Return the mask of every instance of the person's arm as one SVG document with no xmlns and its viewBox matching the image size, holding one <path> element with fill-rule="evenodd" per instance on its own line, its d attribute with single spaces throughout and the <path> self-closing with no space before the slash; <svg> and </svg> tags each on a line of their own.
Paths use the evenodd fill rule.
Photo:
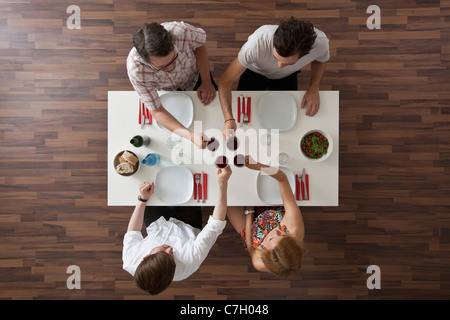
<svg viewBox="0 0 450 320">
<path fill-rule="evenodd" d="M 200 75 L 202 84 L 200 86 L 197 91 L 198 98 L 201 100 L 204 105 L 208 105 L 215 98 L 216 94 L 216 90 L 213 85 L 211 81 L 209 66 L 207 49 L 206 44 L 194 50 L 194 54 L 195 54 Z"/>
<path fill-rule="evenodd" d="M 283 171 L 271 166 L 265 165 L 257 162 L 249 156 L 246 156 L 246 166 L 251 169 L 260 171 L 268 174 L 277 181 L 285 210 L 285 214 L 283 219 L 291 233 L 296 235 L 302 241 L 304 237 L 304 224 L 300 209 L 297 205 L 295 198 L 288 179 L 286 175 Z"/>
<path fill-rule="evenodd" d="M 225 169 L 217 169 L 217 176 L 219 189 L 218 194 L 218 199 L 215 207 L 212 214 L 213 218 L 220 221 L 224 221 L 226 216 L 227 208 L 227 195 L 228 181 L 231 174 L 231 169 L 228 165 Z"/>
<path fill-rule="evenodd" d="M 320 83 L 323 76 L 323 74 L 325 70 L 327 62 L 323 62 L 313 61 L 311 64 L 311 79 L 309 87 L 309 90 L 319 90 Z"/>
<path fill-rule="evenodd" d="M 313 61 L 311 64 L 311 79 L 309 87 L 302 100 L 301 108 L 303 108 L 307 105 L 306 115 L 313 116 L 317 113 L 320 107 L 320 99 L 319 90 L 320 82 L 322 78 L 327 63 L 323 62 Z"/>
<path fill-rule="evenodd" d="M 233 131 L 237 128 L 235 120 L 225 121 L 229 119 L 234 119 L 232 109 L 232 86 L 235 81 L 237 81 L 246 69 L 239 61 L 236 57 L 226 70 L 219 80 L 218 89 L 220 102 L 225 123 L 224 125 L 223 132 L 224 137 L 226 138 L 226 131 L 231 129 Z"/>
<path fill-rule="evenodd" d="M 151 113 L 152 117 L 170 131 L 175 132 L 179 135 L 189 140 L 199 148 L 206 148 L 206 142 L 203 142 L 202 133 L 196 133 L 192 132 L 186 128 L 162 106 L 157 90 L 151 82 L 146 82 L 141 76 L 142 72 L 137 68 L 133 68 L 133 65 L 130 61 L 128 65 L 129 70 L 128 72 L 129 78 L 135 90 Z"/>
<path fill-rule="evenodd" d="M 139 200 L 135 208 L 131 217 L 128 225 L 127 232 L 132 231 L 141 231 L 142 229 L 146 203 Z M 154 190 L 154 183 L 150 184 L 146 182 L 144 182 L 139 185 L 139 192 L 142 199 L 147 200 L 153 194 Z"/>
<path fill-rule="evenodd" d="M 207 139 L 202 132 L 193 132 L 186 128 L 175 118 L 161 105 L 159 108 L 150 111 L 152 115 L 157 122 L 161 124 L 169 130 L 187 139 L 193 143 L 199 148 L 204 149 L 207 143 Z"/>
<path fill-rule="evenodd" d="M 210 215 L 207 223 L 196 237 L 193 249 L 192 255 L 195 259 L 196 263 L 200 265 L 206 257 L 208 253 L 213 246 L 218 237 L 222 232 L 226 225 L 227 199 L 227 194 L 228 180 L 231 174 L 231 169 L 229 166 L 224 169 L 218 169 L 216 174 L 219 188 L 219 190 L 217 202 L 212 214 Z"/>
<path fill-rule="evenodd" d="M 285 213 L 283 218 L 283 222 L 288 228 L 291 234 L 295 235 L 298 239 L 302 241 L 304 237 L 305 230 L 304 229 L 304 223 L 300 209 L 297 204 L 287 176 L 283 173 L 284 177 L 280 180 L 278 180 L 278 183 L 283 204 L 285 209 Z"/>
</svg>

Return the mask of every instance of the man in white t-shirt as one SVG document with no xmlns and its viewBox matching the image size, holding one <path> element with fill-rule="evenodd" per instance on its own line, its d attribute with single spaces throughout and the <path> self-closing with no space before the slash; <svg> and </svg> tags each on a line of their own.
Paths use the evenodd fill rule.
<svg viewBox="0 0 450 320">
<path fill-rule="evenodd" d="M 122 258 L 123 262 L 123 269 L 134 276 L 135 282 L 138 287 L 152 295 L 157 295 L 163 291 L 174 281 L 184 280 L 197 271 L 226 225 L 227 197 L 227 187 L 229 178 L 231 174 L 231 170 L 229 166 L 223 169 L 217 169 L 218 193 L 218 199 L 215 207 L 205 226 L 201 230 L 173 217 L 167 219 L 163 216 L 149 224 L 146 229 L 147 236 L 144 238 L 141 232 L 143 226 L 146 204 L 154 189 L 154 183 L 150 184 L 146 182 L 140 184 L 138 202 L 130 219 L 127 231 L 124 237 Z M 193 212 L 184 212 L 185 217 Z M 181 207 L 174 207 L 176 211 Z"/>
<path fill-rule="evenodd" d="M 259 90 L 298 90 L 297 74 L 303 66 L 311 64 L 311 82 L 302 102 L 301 107 L 307 106 L 306 114 L 313 117 L 318 111 L 320 106 L 319 91 L 319 86 L 326 64 L 329 59 L 329 42 L 325 34 L 309 23 L 292 18 L 281 22 L 279 26 L 275 25 L 265 25 L 256 30 L 248 39 L 241 49 L 238 55 L 223 74 L 219 81 L 219 96 L 225 122 L 223 133 L 228 129 L 236 130 L 236 126 L 231 107 L 231 88 L 233 83 L 239 79 L 238 90 L 242 91 Z"/>
</svg>

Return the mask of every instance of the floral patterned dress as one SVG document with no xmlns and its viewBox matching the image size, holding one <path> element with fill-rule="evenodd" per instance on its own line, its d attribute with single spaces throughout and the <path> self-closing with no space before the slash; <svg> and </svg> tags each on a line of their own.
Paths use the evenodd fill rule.
<svg viewBox="0 0 450 320">
<path fill-rule="evenodd" d="M 278 227 L 284 232 L 289 233 L 289 232 L 286 226 L 280 224 L 281 221 L 285 213 L 284 207 L 259 207 L 255 208 L 255 212 L 256 218 L 252 225 L 251 234 L 252 247 L 256 248 L 260 247 L 263 241 L 270 231 Z M 240 234 L 242 242 L 243 241 L 245 250 L 248 250 L 245 239 L 245 233 L 246 231 L 244 227 Z"/>
</svg>

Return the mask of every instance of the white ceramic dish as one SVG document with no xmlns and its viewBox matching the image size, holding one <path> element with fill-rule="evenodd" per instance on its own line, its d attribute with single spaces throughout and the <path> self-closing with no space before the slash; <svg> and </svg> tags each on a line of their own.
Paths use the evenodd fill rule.
<svg viewBox="0 0 450 320">
<path fill-rule="evenodd" d="M 160 98 L 162 106 L 184 126 L 188 129 L 191 125 L 193 120 L 194 113 L 193 108 L 193 103 L 190 97 L 184 93 L 174 92 L 169 92 L 161 94 Z M 169 132 L 171 132 L 161 124 L 157 122 L 158 126 L 163 129 Z"/>
<path fill-rule="evenodd" d="M 194 183 L 193 182 L 193 176 L 190 170 L 184 167 L 178 166 L 171 166 L 169 167 L 164 167 L 158 171 L 155 181 L 155 192 L 159 199 L 165 203 L 172 205 L 181 204 L 189 201 L 192 196 Z"/>
<path fill-rule="evenodd" d="M 258 115 L 261 126 L 266 129 L 277 129 L 281 132 L 286 131 L 292 128 L 296 122 L 297 118 L 297 105 L 295 99 L 290 94 L 284 93 L 268 93 L 261 97 L 258 103 Z"/>
<path fill-rule="evenodd" d="M 257 189 L 258 197 L 265 203 L 269 205 L 283 205 L 283 204 L 277 180 L 265 173 L 259 172 L 257 179 Z M 295 175 L 290 170 L 285 167 L 279 167 L 279 169 L 283 171 L 286 175 L 289 181 L 290 186 L 293 191 L 295 190 Z"/>
</svg>

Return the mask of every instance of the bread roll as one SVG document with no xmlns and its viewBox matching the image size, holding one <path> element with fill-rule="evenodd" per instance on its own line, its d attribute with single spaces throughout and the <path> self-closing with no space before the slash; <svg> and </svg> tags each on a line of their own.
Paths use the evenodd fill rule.
<svg viewBox="0 0 450 320">
<path fill-rule="evenodd" d="M 121 164 L 117 165 L 116 170 L 119 174 L 129 174 L 134 172 L 135 170 L 135 166 L 128 162 L 123 162 L 125 163 L 119 163 Z"/>
<path fill-rule="evenodd" d="M 121 155 L 119 158 L 119 163 L 126 163 L 127 162 Z"/>
<path fill-rule="evenodd" d="M 121 157 L 126 161 L 130 163 L 134 166 L 136 166 L 136 165 L 139 160 L 136 156 L 129 152 L 125 150 Z"/>
</svg>

